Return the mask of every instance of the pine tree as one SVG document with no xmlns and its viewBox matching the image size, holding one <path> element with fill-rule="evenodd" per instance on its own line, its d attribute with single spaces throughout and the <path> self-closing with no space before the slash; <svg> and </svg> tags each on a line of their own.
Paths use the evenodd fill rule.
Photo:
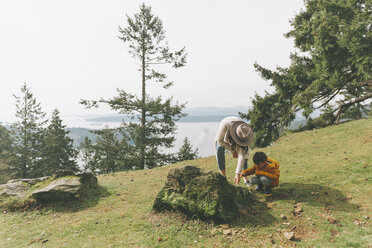
<svg viewBox="0 0 372 248">
<path fill-rule="evenodd" d="M 134 143 L 130 150 L 133 160 L 133 166 L 138 169 L 151 168 L 167 164 L 172 161 L 173 156 L 162 151 L 165 148 L 173 147 L 174 138 L 176 127 L 175 122 L 185 115 L 181 112 L 185 104 L 174 103 L 172 98 L 165 99 L 161 96 L 153 98 L 148 95 L 146 91 L 146 87 L 148 83 L 153 82 L 162 83 L 164 88 L 168 88 L 174 83 L 167 80 L 167 76 L 157 70 L 161 64 L 170 64 L 176 68 L 186 65 L 186 57 L 185 48 L 175 52 L 170 52 L 169 46 L 165 40 L 165 33 L 162 22 L 159 17 L 153 15 L 150 7 L 143 4 L 140 7 L 140 12 L 134 15 L 134 18 L 127 16 L 127 27 L 123 28 L 119 27 L 120 39 L 129 45 L 129 52 L 139 65 L 138 69 L 141 73 L 141 79 L 142 93 L 140 97 L 122 90 L 118 90 L 118 96 L 108 100 L 102 99 L 99 101 L 89 101 L 83 100 L 80 102 L 88 107 L 97 106 L 98 103 L 106 103 L 114 110 L 119 111 L 119 113 L 129 115 L 133 121 L 127 123 L 123 123 L 123 127 L 126 131 L 129 138 Z"/>
<path fill-rule="evenodd" d="M 8 163 L 12 149 L 12 142 L 10 134 L 8 130 L 4 127 L 0 125 L 0 184 L 6 183 L 8 180 L 12 178 L 11 169 Z"/>
<path fill-rule="evenodd" d="M 372 76 L 371 72 L 372 64 L 371 50 L 372 46 L 371 25 L 371 14 L 372 2 L 364 0 L 350 0 L 346 1 L 332 0 L 306 0 L 304 9 L 291 20 L 292 30 L 286 34 L 286 38 L 293 38 L 297 52 L 290 55 L 291 65 L 286 68 L 279 67 L 275 70 L 269 70 L 255 63 L 255 67 L 263 79 L 271 81 L 274 92 L 263 97 L 256 96 L 252 107 L 247 114 L 242 114 L 242 117 L 249 119 L 255 133 L 255 146 L 266 146 L 273 142 L 291 122 L 294 118 L 296 112 L 301 111 L 307 120 L 306 126 L 313 127 L 321 127 L 338 123 L 341 119 L 346 118 L 358 119 L 366 115 L 367 110 L 366 106 L 372 98 Z M 318 109 L 322 111 L 321 116 L 315 120 L 310 119 L 312 113 Z"/>
<path fill-rule="evenodd" d="M 42 110 L 40 104 L 36 100 L 25 83 L 21 89 L 22 96 L 14 96 L 16 100 L 16 116 L 19 120 L 12 125 L 11 135 L 14 142 L 14 146 L 11 165 L 15 170 L 15 177 L 34 177 L 40 175 L 40 168 L 37 168 L 37 162 L 41 157 L 41 150 L 43 127 L 46 123 L 45 114 Z"/>
<path fill-rule="evenodd" d="M 257 147 L 264 147 L 268 146 L 275 140 L 279 138 L 282 133 L 293 120 L 295 117 L 291 110 L 292 106 L 279 98 L 278 94 L 268 94 L 267 92 L 265 97 L 260 97 L 257 93 L 252 101 L 252 107 L 247 114 L 240 113 L 241 117 L 249 120 L 254 132 L 254 140 L 253 144 Z"/>
<path fill-rule="evenodd" d="M 46 129 L 44 133 L 42 149 L 41 148 L 42 155 L 42 159 L 38 162 L 40 171 L 37 173 L 40 175 L 52 175 L 56 171 L 61 169 L 65 170 L 69 170 L 78 171 L 78 167 L 76 162 L 77 152 L 73 145 L 73 141 L 68 135 L 69 131 L 67 130 L 65 125 L 63 125 L 59 115 L 59 111 L 57 109 L 53 111 L 51 120 L 49 125 Z"/>
<path fill-rule="evenodd" d="M 181 146 L 177 155 L 177 160 L 180 161 L 191 160 L 196 159 L 199 157 L 198 154 L 198 149 L 193 150 L 193 148 L 187 137 L 185 137 L 183 141 L 183 145 Z"/>
<path fill-rule="evenodd" d="M 93 159 L 94 152 L 93 143 L 91 139 L 90 139 L 86 136 L 79 146 L 79 155 L 80 159 L 82 162 L 82 170 L 85 172 L 91 172 L 96 173 L 98 168 L 97 168 L 96 164 Z"/>
<path fill-rule="evenodd" d="M 4 126 L 0 125 L 0 160 L 3 160 L 4 162 L 6 156 L 12 149 L 12 142 L 10 133 Z"/>
<path fill-rule="evenodd" d="M 92 145 L 93 157 L 90 163 L 90 168 L 94 168 L 96 173 L 103 174 L 112 173 L 131 169 L 131 166 L 129 162 L 129 151 L 130 149 L 125 135 L 118 130 L 107 127 L 101 130 L 96 130 L 92 131 L 96 136 L 96 142 Z M 122 136 L 119 138 L 118 136 Z"/>
</svg>

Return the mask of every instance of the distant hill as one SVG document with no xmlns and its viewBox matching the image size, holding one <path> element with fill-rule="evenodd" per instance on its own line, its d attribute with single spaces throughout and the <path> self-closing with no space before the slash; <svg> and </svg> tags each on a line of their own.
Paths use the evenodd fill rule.
<svg viewBox="0 0 372 248">
<path fill-rule="evenodd" d="M 238 116 L 238 112 L 247 112 L 248 107 L 244 106 L 238 106 L 234 107 L 228 107 L 224 108 L 220 107 L 201 107 L 185 109 L 184 112 L 188 114 L 186 117 L 180 119 L 179 122 L 218 122 L 228 116 Z M 131 119 L 126 115 L 107 115 L 103 116 L 93 117 L 86 118 L 86 121 L 91 122 L 115 122 L 130 121 Z"/>
</svg>

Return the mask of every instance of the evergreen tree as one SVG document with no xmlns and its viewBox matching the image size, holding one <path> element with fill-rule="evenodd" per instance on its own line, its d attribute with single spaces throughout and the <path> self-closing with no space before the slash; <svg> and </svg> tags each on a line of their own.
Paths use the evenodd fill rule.
<svg viewBox="0 0 372 248">
<path fill-rule="evenodd" d="M 291 22 L 293 29 L 285 36 L 289 38 L 294 38 L 295 44 L 300 51 L 309 54 L 302 56 L 311 60 L 314 69 L 306 72 L 307 77 L 312 79 L 310 84 L 306 84 L 294 97 L 295 104 L 304 109 L 307 116 L 314 110 L 319 108 L 326 109 L 325 114 L 332 117 L 327 121 L 331 124 L 337 123 L 347 110 L 372 98 L 372 80 L 371 76 L 372 60 L 372 25 L 372 2 L 368 0 L 349 0 L 345 1 L 333 0 L 309 0 L 305 2 L 306 9 L 300 12 Z"/>
<path fill-rule="evenodd" d="M 118 130 L 107 127 L 101 130 L 96 130 L 92 131 L 96 136 L 96 142 L 92 145 L 93 157 L 89 164 L 90 168 L 95 169 L 93 172 L 104 174 L 127 170 L 131 169 L 131 166 L 129 162 L 129 151 L 130 149 L 125 135 L 121 134 L 122 137 L 120 141 L 118 137 L 120 133 Z"/>
<path fill-rule="evenodd" d="M 185 104 L 174 103 L 172 98 L 165 99 L 161 96 L 153 98 L 148 95 L 146 91 L 147 83 L 154 82 L 162 83 L 164 88 L 168 88 L 174 83 L 167 80 L 167 76 L 163 73 L 158 71 L 159 66 L 163 64 L 170 64 L 176 68 L 186 65 L 186 54 L 184 48 L 175 52 L 170 52 L 169 46 L 165 40 L 165 33 L 162 22 L 160 19 L 152 14 L 151 8 L 143 4 L 140 7 L 140 12 L 134 15 L 134 18 L 127 16 L 127 27 L 123 28 L 119 27 L 120 39 L 129 45 L 129 52 L 139 65 L 138 69 L 141 73 L 141 79 L 142 93 L 140 97 L 122 90 L 118 90 L 118 96 L 108 100 L 102 99 L 99 101 L 88 101 L 84 100 L 80 101 L 88 107 L 96 106 L 99 102 L 108 104 L 114 110 L 119 111 L 119 113 L 129 115 L 133 121 L 127 123 L 123 123 L 123 127 L 126 131 L 129 138 L 134 143 L 130 150 L 133 160 L 133 166 L 138 169 L 150 168 L 167 164 L 172 161 L 173 156 L 169 154 L 165 154 L 161 149 L 172 147 L 175 139 L 175 135 L 176 127 L 175 122 L 185 115 L 181 112 Z"/>
<path fill-rule="evenodd" d="M 10 133 L 5 127 L 0 125 L 0 159 L 5 160 L 6 154 L 8 154 L 12 149 L 12 141 Z"/>
<path fill-rule="evenodd" d="M 0 184 L 4 184 L 13 177 L 12 176 L 12 174 L 11 176 L 9 165 L 5 164 L 1 159 L 0 161 Z"/>
<path fill-rule="evenodd" d="M 46 122 L 45 118 L 45 114 L 42 110 L 40 104 L 36 100 L 25 83 L 21 89 L 22 96 L 14 96 L 16 100 L 16 116 L 19 120 L 12 125 L 11 135 L 14 142 L 13 153 L 11 162 L 11 166 L 15 168 L 15 176 L 24 178 L 29 177 L 34 177 L 39 176 L 41 171 L 38 167 L 37 161 L 41 158 L 41 150 L 43 127 Z"/>
<path fill-rule="evenodd" d="M 290 55 L 291 65 L 287 68 L 279 67 L 275 70 L 269 70 L 255 63 L 255 68 L 265 80 L 269 80 L 276 91 L 262 98 L 256 96 L 253 106 L 247 113 L 241 116 L 250 120 L 256 137 L 256 146 L 266 146 L 276 139 L 284 128 L 289 126 L 297 111 L 301 110 L 307 121 L 315 123 L 309 116 L 314 110 L 319 109 L 323 112 L 317 123 L 323 126 L 336 124 L 343 118 L 360 118 L 364 115 L 366 102 L 372 98 L 372 80 L 371 76 L 372 60 L 372 37 L 371 33 L 372 11 L 372 2 L 365 0 L 305 0 L 305 10 L 300 11 L 291 22 L 293 30 L 286 34 L 286 38 L 293 38 L 298 52 Z M 264 115 L 272 115 L 273 119 Z M 259 129 L 262 134 L 256 134 Z"/>
<path fill-rule="evenodd" d="M 96 164 L 93 159 L 94 151 L 93 147 L 93 143 L 91 139 L 90 139 L 86 136 L 83 141 L 84 142 L 81 142 L 78 149 L 79 149 L 79 156 L 82 162 L 82 170 L 85 172 L 91 172 L 96 173 L 98 168 L 97 169 Z"/>
<path fill-rule="evenodd" d="M 10 134 L 8 130 L 4 127 L 0 125 L 0 184 L 6 183 L 8 180 L 12 178 L 11 169 L 8 163 L 12 149 L 12 142 Z"/>
<path fill-rule="evenodd" d="M 240 113 L 241 117 L 249 120 L 255 135 L 253 144 L 257 147 L 265 147 L 269 145 L 281 135 L 281 134 L 292 121 L 295 116 L 291 111 L 291 105 L 285 103 L 280 101 L 278 94 L 269 94 L 267 92 L 265 97 L 260 97 L 257 93 L 252 101 L 252 107 L 247 114 Z"/>
<path fill-rule="evenodd" d="M 39 162 L 39 169 L 38 174 L 43 176 L 48 175 L 52 175 L 56 171 L 61 169 L 68 170 L 78 171 L 78 167 L 76 162 L 77 152 L 73 146 L 73 141 L 68 135 L 69 131 L 67 130 L 65 125 L 63 125 L 59 115 L 59 111 L 57 109 L 53 111 L 51 120 L 49 125 L 46 129 L 44 133 L 42 149 L 41 150 L 42 154 L 42 158 Z"/>
<path fill-rule="evenodd" d="M 192 146 L 187 137 L 185 137 L 183 141 L 183 145 L 181 146 L 177 155 L 177 160 L 180 161 L 191 160 L 196 159 L 199 157 L 198 154 L 198 150 L 196 147 L 195 151 Z"/>
</svg>

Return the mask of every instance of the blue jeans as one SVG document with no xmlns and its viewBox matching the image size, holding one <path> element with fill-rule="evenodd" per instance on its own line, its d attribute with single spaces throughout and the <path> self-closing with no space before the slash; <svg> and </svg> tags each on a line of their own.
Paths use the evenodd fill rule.
<svg viewBox="0 0 372 248">
<path fill-rule="evenodd" d="M 272 186 L 272 180 L 269 178 L 265 176 L 254 176 L 256 177 L 251 177 L 249 180 L 249 181 L 251 184 L 255 184 L 262 187 L 263 185 L 263 187 L 267 187 Z"/>
<path fill-rule="evenodd" d="M 217 141 L 216 148 L 216 155 L 218 166 L 220 170 L 225 170 L 225 147 L 221 146 Z M 244 165 L 244 169 L 247 169 L 247 160 L 246 158 Z"/>
</svg>

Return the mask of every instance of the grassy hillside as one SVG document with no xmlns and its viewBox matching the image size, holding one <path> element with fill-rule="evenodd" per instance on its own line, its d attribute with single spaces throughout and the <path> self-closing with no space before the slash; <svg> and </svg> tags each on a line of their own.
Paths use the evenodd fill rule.
<svg viewBox="0 0 372 248">
<path fill-rule="evenodd" d="M 372 207 L 372 119 L 355 121 L 319 130 L 296 133 L 283 137 L 273 147 L 262 150 L 280 162 L 281 175 L 279 188 L 275 188 L 272 198 L 259 197 L 268 205 L 267 212 L 257 212 L 260 221 L 242 226 L 230 226 L 233 236 L 221 233 L 222 227 L 196 220 L 187 220 L 179 214 L 155 214 L 151 212 L 153 201 L 159 191 L 163 186 L 169 168 L 187 164 L 197 166 L 205 170 L 217 170 L 215 158 L 211 157 L 181 163 L 166 167 L 149 170 L 124 172 L 108 175 L 99 176 L 99 183 L 103 186 L 101 198 L 93 197 L 80 203 L 76 202 L 57 207 L 52 206 L 42 209 L 23 212 L 0 212 L 0 247 L 227 247 L 269 247 L 276 246 L 291 247 L 295 245 L 299 247 L 372 247 L 371 213 Z M 232 181 L 236 160 L 227 158 L 228 181 Z M 294 231 L 297 241 L 288 241 L 282 233 Z M 303 208 L 300 214 L 295 216 L 293 210 Z"/>
</svg>

